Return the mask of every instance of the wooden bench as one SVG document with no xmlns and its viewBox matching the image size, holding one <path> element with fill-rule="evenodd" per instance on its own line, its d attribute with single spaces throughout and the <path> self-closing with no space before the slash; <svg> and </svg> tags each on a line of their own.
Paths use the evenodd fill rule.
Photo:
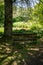
<svg viewBox="0 0 43 65">
<path fill-rule="evenodd" d="M 13 33 L 13 37 L 14 41 L 33 41 L 37 40 L 37 34 L 36 33 L 24 34 L 20 33 L 19 35 L 19 33 L 15 33 L 14 35 Z"/>
</svg>

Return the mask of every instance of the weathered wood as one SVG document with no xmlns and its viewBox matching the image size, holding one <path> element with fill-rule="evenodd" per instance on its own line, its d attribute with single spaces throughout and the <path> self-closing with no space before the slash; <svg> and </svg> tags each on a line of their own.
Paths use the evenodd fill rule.
<svg viewBox="0 0 43 65">
<path fill-rule="evenodd" d="M 37 34 L 36 33 L 28 34 L 20 34 L 16 33 L 18 34 L 13 34 L 13 39 L 16 41 L 30 41 L 28 40 L 32 41 L 37 40 Z"/>
</svg>

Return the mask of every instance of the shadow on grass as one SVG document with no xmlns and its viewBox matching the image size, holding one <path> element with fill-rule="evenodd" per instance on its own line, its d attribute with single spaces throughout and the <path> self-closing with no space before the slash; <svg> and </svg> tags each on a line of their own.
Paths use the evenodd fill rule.
<svg viewBox="0 0 43 65">
<path fill-rule="evenodd" d="M 1 39 L 4 33 L 0 32 L 0 39 Z"/>
<path fill-rule="evenodd" d="M 11 40 L 5 42 L 5 39 L 4 42 L 2 38 L 1 40 L 1 38 L 3 34 L 4 33 L 0 33 L 0 65 L 43 65 L 43 48 L 41 47 L 39 47 L 39 44 L 37 47 L 37 43 L 35 44 L 31 41 L 26 42 L 28 41 L 15 41 L 12 39 L 13 40 L 9 39 Z M 25 32 L 27 34 L 26 32 L 28 32 L 28 34 L 31 33 L 33 33 L 31 29 L 31 31 L 27 31 L 23 29 L 21 30 L 16 30 L 12 33 L 16 32 L 17 33 L 24 33 Z"/>
<path fill-rule="evenodd" d="M 10 42 L 2 42 L 0 45 L 0 65 L 43 65 L 43 48 L 36 46 L 38 45 L 29 45 L 29 43 L 32 44 L 29 42 L 25 41 L 27 42 L 23 41 L 25 42 L 19 41 L 12 41 L 14 42 L 10 43 L 11 41 L 11 39 Z"/>
</svg>

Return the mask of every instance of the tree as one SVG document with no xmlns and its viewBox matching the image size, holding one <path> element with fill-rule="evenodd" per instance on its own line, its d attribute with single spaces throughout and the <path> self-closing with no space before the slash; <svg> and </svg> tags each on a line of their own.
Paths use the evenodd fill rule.
<svg viewBox="0 0 43 65">
<path fill-rule="evenodd" d="M 4 29 L 4 35 L 8 37 L 12 35 L 12 0 L 4 0 L 5 6 L 5 16 Z M 13 1 L 15 2 L 16 0 Z"/>
<path fill-rule="evenodd" d="M 12 34 L 12 0 L 4 0 L 5 8 L 5 16 L 4 29 L 4 35 L 7 36 L 11 36 Z"/>
</svg>

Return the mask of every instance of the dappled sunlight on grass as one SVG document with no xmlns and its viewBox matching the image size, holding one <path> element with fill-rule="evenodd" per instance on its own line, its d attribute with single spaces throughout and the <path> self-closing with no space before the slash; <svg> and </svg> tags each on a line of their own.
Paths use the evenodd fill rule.
<svg viewBox="0 0 43 65">
<path fill-rule="evenodd" d="M 0 27 L 0 33 L 3 33 L 4 32 L 4 28 L 2 27 Z"/>
<path fill-rule="evenodd" d="M 20 27 L 29 28 L 30 26 L 30 28 L 34 26 L 38 27 L 39 28 L 40 28 L 43 26 L 38 22 L 31 21 L 33 22 L 29 21 L 27 22 L 23 22 L 19 21 L 21 22 L 14 22 L 13 25 L 15 27 Z"/>
<path fill-rule="evenodd" d="M 42 53 L 43 54 L 42 50 L 43 51 L 43 48 L 40 48 L 39 45 L 30 45 L 28 43 L 24 42 L 24 44 L 21 44 L 21 42 L 13 42 L 13 43 L 9 43 L 9 42 L 7 43 L 4 42 L 4 43 L 0 44 L 0 48 L 2 48 L 2 49 L 0 49 L 0 65 L 25 65 L 26 64 L 26 65 L 31 65 L 32 62 L 32 65 L 35 65 L 36 64 L 37 65 L 38 64 L 38 65 L 43 65 L 43 62 L 42 61 L 43 60 L 42 57 L 43 57 Z M 39 64 L 42 63 L 42 64 Z M 8 48 L 6 49 L 6 48 Z M 9 50 L 9 49 L 11 49 Z M 36 62 L 37 61 L 37 63 Z M 23 43 L 23 42 L 22 42 Z M 9 48 L 9 49 L 8 49 Z M 10 50 L 11 50 L 11 51 Z M 41 59 L 42 59 L 42 60 Z"/>
<path fill-rule="evenodd" d="M 19 30 L 23 29 L 27 31 L 28 29 L 28 31 L 31 30 L 33 30 L 31 31 L 38 33 L 36 32 L 41 32 L 41 29 L 43 32 L 43 27 L 39 22 L 33 21 L 29 21 L 27 22 L 17 22 L 13 23 L 13 32 L 15 30 Z"/>
<path fill-rule="evenodd" d="M 40 33 L 43 32 L 43 27 L 40 23 L 36 22 L 32 22 L 28 21 L 29 22 L 17 22 L 13 23 L 13 28 L 12 28 L 14 32 L 15 30 L 15 34 L 18 30 L 19 33 L 21 30 L 23 34 L 24 31 L 25 33 L 32 32 Z M 0 27 L 0 33 L 3 33 L 4 31 L 4 27 Z"/>
</svg>

